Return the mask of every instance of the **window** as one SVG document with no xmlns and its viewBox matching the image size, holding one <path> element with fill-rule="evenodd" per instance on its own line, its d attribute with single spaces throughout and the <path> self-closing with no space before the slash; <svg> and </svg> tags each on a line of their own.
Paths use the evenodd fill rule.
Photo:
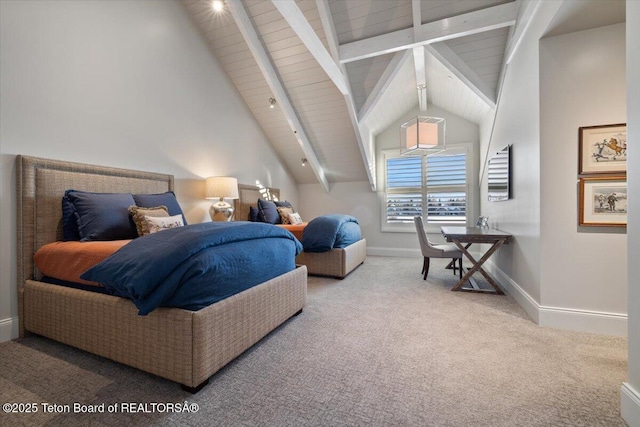
<svg viewBox="0 0 640 427">
<path fill-rule="evenodd" d="M 467 188 L 466 181 L 466 153 L 460 154 L 426 156 L 426 201 L 427 223 L 449 223 L 466 224 Z"/>
<path fill-rule="evenodd" d="M 423 216 L 427 224 L 451 224 L 466 225 L 468 202 L 468 169 L 466 148 L 450 149 L 442 153 L 429 156 L 400 156 L 396 149 L 384 152 L 385 172 L 385 195 L 383 214 L 383 231 L 399 231 L 404 228 L 412 230 L 414 216 Z M 411 228 L 404 225 L 411 223 Z"/>
<path fill-rule="evenodd" d="M 398 157 L 386 159 L 386 219 L 387 223 L 394 223 L 413 222 L 413 217 L 418 216 L 422 214 L 422 184 L 423 180 L 422 165 L 422 156 L 418 157 Z"/>
</svg>

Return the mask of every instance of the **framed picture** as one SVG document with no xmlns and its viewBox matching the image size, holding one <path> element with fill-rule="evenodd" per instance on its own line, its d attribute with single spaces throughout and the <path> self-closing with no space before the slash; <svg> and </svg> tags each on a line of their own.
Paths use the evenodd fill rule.
<svg viewBox="0 0 640 427">
<path fill-rule="evenodd" d="M 626 124 L 615 124 L 613 125 L 608 125 L 584 127 L 579 127 L 579 174 L 626 173 L 627 167 L 627 135 Z"/>
<path fill-rule="evenodd" d="M 580 179 L 579 222 L 579 226 L 608 226 L 625 227 L 627 224 L 627 182 L 625 176 L 602 176 L 598 177 L 588 177 Z"/>
</svg>

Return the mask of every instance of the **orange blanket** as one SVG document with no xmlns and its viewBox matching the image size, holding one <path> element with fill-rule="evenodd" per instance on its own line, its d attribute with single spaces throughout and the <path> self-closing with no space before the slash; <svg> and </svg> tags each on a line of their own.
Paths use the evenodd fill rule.
<svg viewBox="0 0 640 427">
<path fill-rule="evenodd" d="M 55 242 L 43 246 L 35 253 L 34 260 L 36 266 L 43 275 L 65 281 L 95 286 L 101 286 L 96 283 L 80 279 L 80 275 L 87 270 L 100 262 L 131 241 L 132 240 L 119 240 L 113 241 L 79 242 L 80 241 Z"/>
<path fill-rule="evenodd" d="M 275 224 L 278 226 L 286 229 L 292 233 L 299 241 L 301 241 L 304 229 L 308 223 L 306 222 L 302 222 L 304 223 L 296 225 L 292 224 Z"/>
</svg>

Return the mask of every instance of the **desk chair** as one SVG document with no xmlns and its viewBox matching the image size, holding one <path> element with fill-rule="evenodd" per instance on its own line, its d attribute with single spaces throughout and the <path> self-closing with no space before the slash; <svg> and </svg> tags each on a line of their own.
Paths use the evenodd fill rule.
<svg viewBox="0 0 640 427">
<path fill-rule="evenodd" d="M 424 275 L 422 280 L 426 280 L 428 274 L 430 262 L 430 258 L 451 258 L 454 274 L 456 273 L 456 260 L 459 260 L 459 274 L 462 279 L 462 252 L 453 244 L 431 244 L 426 235 L 423 224 L 422 217 L 416 216 L 414 220 L 422 254 L 424 258 L 422 272 Z"/>
</svg>

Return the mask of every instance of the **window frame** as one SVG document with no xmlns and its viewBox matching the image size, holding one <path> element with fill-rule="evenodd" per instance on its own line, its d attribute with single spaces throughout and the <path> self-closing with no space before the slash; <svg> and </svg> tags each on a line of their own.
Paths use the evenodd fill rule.
<svg viewBox="0 0 640 427">
<path fill-rule="evenodd" d="M 383 161 L 382 182 L 380 196 L 381 228 L 381 232 L 394 232 L 415 233 L 415 226 L 413 222 L 401 223 L 387 223 L 387 160 L 389 159 L 402 157 L 397 149 L 390 149 L 381 151 Z M 471 190 L 473 167 L 475 160 L 473 155 L 472 142 L 461 143 L 448 145 L 446 151 L 435 155 L 465 154 L 466 158 L 466 173 L 465 177 L 466 197 L 466 226 L 470 223 L 475 195 Z M 442 226 L 463 226 L 458 222 L 439 222 L 435 224 L 424 221 L 426 231 L 432 233 L 439 233 Z M 423 199 L 423 209 L 425 199 L 427 194 L 426 187 L 426 162 L 423 161 L 422 191 Z"/>
</svg>

